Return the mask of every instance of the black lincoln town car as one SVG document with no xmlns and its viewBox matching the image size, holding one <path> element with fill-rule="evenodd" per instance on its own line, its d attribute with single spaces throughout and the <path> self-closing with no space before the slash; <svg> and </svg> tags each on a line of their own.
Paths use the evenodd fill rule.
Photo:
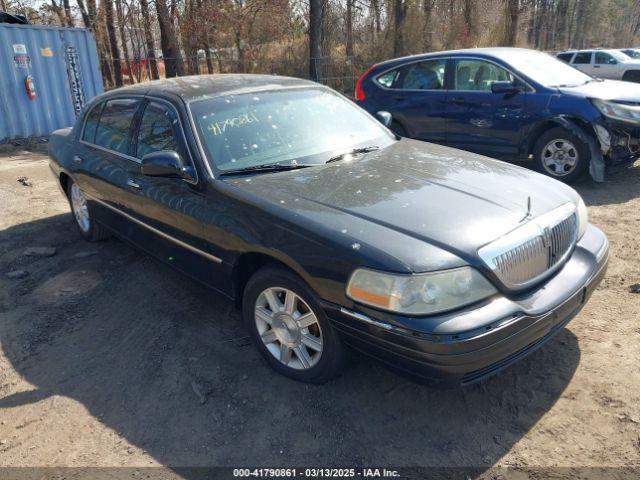
<svg viewBox="0 0 640 480">
<path fill-rule="evenodd" d="M 259 352 L 275 370 L 297 380 L 320 383 L 334 376 L 340 368 L 345 345 L 369 354 L 391 367 L 423 381 L 444 386 L 470 384 L 504 368 L 541 346 L 579 312 L 604 274 L 608 258 L 608 242 L 604 234 L 588 222 L 585 204 L 573 189 L 551 178 L 505 163 L 455 149 L 396 137 L 384 125 L 391 117 L 380 111 L 379 121 L 332 90 L 308 81 L 277 76 L 215 75 L 164 80 L 115 90 L 92 100 L 73 128 L 54 132 L 50 142 L 51 167 L 69 201 L 81 236 L 93 242 L 114 233 L 235 300 Z"/>
</svg>

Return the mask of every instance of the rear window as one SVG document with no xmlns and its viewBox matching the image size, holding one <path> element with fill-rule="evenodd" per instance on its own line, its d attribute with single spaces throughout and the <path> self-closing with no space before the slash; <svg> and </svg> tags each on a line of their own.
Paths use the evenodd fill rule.
<svg viewBox="0 0 640 480">
<path fill-rule="evenodd" d="M 115 99 L 106 102 L 95 133 L 95 144 L 114 151 L 124 154 L 128 153 L 130 138 L 131 123 L 138 106 L 140 100 L 128 99 Z"/>
<path fill-rule="evenodd" d="M 592 52 L 581 52 L 577 53 L 573 62 L 575 64 L 588 64 L 591 62 L 591 58 Z"/>
</svg>

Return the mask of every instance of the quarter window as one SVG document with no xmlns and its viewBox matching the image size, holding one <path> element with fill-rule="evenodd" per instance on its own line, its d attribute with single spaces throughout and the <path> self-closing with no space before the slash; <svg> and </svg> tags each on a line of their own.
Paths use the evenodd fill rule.
<svg viewBox="0 0 640 480">
<path fill-rule="evenodd" d="M 573 56 L 573 52 L 569 53 L 562 53 L 557 55 L 557 58 L 567 63 L 569 63 L 571 59 Z"/>
<path fill-rule="evenodd" d="M 574 61 L 572 62 L 575 64 L 590 64 L 592 52 L 578 52 L 575 57 Z"/>
<path fill-rule="evenodd" d="M 491 83 L 498 81 L 508 81 L 513 82 L 514 78 L 508 71 L 492 63 L 480 60 L 460 60 L 456 62 L 455 81 L 455 89 L 463 91 L 491 91 Z"/>
<path fill-rule="evenodd" d="M 385 73 L 377 77 L 376 80 L 379 84 L 387 88 L 393 88 L 400 74 L 400 70 L 396 69 Z"/>
<path fill-rule="evenodd" d="M 605 52 L 596 52 L 595 55 L 595 64 L 603 65 L 613 65 L 617 64 L 617 62 L 615 58 L 611 55 Z"/>
<path fill-rule="evenodd" d="M 131 125 L 133 117 L 140 101 L 132 99 L 115 99 L 107 101 L 102 113 L 95 135 L 95 144 L 103 147 L 123 154 L 127 154 L 129 149 Z"/>
<path fill-rule="evenodd" d="M 164 150 L 169 150 L 178 151 L 178 146 L 173 125 L 173 119 L 171 114 L 165 107 L 154 102 L 150 102 L 145 108 L 143 116 L 140 125 L 137 143 L 137 157 L 140 158 L 149 153 Z"/>
<path fill-rule="evenodd" d="M 82 136 L 82 140 L 91 143 L 95 143 L 95 135 L 103 105 L 103 103 L 99 103 L 92 108 L 86 117 L 86 119 Z"/>
</svg>

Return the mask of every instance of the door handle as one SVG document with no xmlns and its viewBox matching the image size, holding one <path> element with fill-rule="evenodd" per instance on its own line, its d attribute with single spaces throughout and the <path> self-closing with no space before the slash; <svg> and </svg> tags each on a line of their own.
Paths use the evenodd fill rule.
<svg viewBox="0 0 640 480">
<path fill-rule="evenodd" d="M 83 163 L 84 159 L 81 157 L 77 155 L 74 155 L 72 159 L 74 163 L 79 164 Z"/>
<path fill-rule="evenodd" d="M 594 68 L 600 68 L 600 65 L 594 65 Z"/>
<path fill-rule="evenodd" d="M 132 179 L 127 179 L 126 184 L 128 186 L 135 189 L 140 189 L 142 188 L 141 185 Z"/>
<path fill-rule="evenodd" d="M 394 100 L 399 101 L 401 101 L 405 99 L 406 98 L 402 95 L 396 95 L 395 97 L 394 95 Z"/>
<path fill-rule="evenodd" d="M 453 98 L 448 101 L 451 103 L 456 104 L 460 104 L 464 103 L 464 99 L 460 98 Z"/>
</svg>

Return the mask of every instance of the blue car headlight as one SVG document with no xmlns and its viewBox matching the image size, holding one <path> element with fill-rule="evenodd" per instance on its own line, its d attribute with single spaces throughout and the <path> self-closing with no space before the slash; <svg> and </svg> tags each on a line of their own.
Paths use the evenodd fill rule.
<svg viewBox="0 0 640 480">
<path fill-rule="evenodd" d="M 598 99 L 591 99 L 592 104 L 606 117 L 609 118 L 622 121 L 636 123 L 640 123 L 640 106 L 630 105 Z"/>
</svg>

